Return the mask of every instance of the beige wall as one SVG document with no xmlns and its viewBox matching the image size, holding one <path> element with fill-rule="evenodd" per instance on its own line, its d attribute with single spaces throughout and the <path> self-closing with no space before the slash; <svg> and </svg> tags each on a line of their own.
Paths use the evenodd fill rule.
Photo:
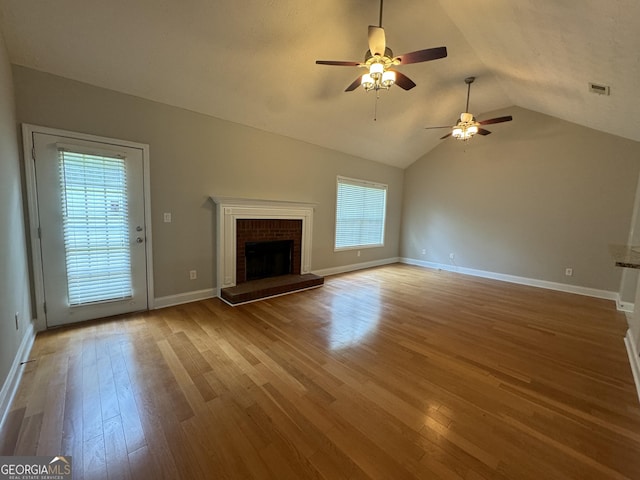
<svg viewBox="0 0 640 480">
<path fill-rule="evenodd" d="M 514 114 L 514 122 L 492 126 L 493 134 L 464 144 L 449 139 L 403 172 L 398 169 L 207 116 L 20 67 L 13 66 L 18 121 L 151 144 L 151 188 L 156 298 L 214 287 L 214 210 L 208 195 L 253 197 L 317 203 L 313 244 L 313 269 L 317 270 L 400 256 L 447 264 L 450 251 L 456 254 L 455 264 L 470 268 L 613 291 L 618 291 L 621 271 L 613 267 L 606 245 L 627 242 L 640 163 L 640 144 L 516 107 L 493 114 Z M 333 252 L 333 245 L 336 174 L 388 183 L 390 188 L 386 247 L 362 251 L 361 258 L 354 252 Z M 173 224 L 162 223 L 162 212 L 173 213 Z M 193 282 L 187 278 L 190 269 L 197 269 L 199 278 Z M 564 267 L 574 268 L 574 277 L 564 277 Z M 404 210 L 401 230 L 401 203 Z"/>
<path fill-rule="evenodd" d="M 5 383 L 21 343 L 24 339 L 31 321 L 31 313 L 27 256 L 23 215 L 18 136 L 16 126 L 11 68 L 2 35 L 0 30 L 0 390 L 6 387 Z M 20 315 L 19 328 L 15 326 L 15 313 Z"/>
<path fill-rule="evenodd" d="M 618 292 L 622 269 L 614 267 L 608 251 L 608 243 L 627 243 L 640 164 L 640 143 L 613 136 L 520 108 L 514 107 L 489 114 L 493 116 L 513 114 L 514 122 L 487 127 L 494 132 L 489 136 L 476 138 L 466 144 L 449 139 L 405 170 L 401 256 L 450 265 L 449 253 L 455 253 L 455 263 L 463 267 Z M 573 267 L 574 277 L 565 277 L 565 267 Z"/>
<path fill-rule="evenodd" d="M 398 256 L 403 176 L 402 170 L 226 121 L 24 68 L 13 66 L 18 121 L 150 144 L 151 194 L 155 296 L 162 297 L 214 287 L 214 207 L 207 198 L 212 195 L 309 202 L 318 203 L 315 213 L 312 260 L 313 271 Z M 354 251 L 335 253 L 333 247 L 336 175 L 345 175 L 389 184 L 388 220 L 385 247 L 363 250 L 360 258 Z M 173 222 L 168 224 L 162 222 L 162 212 L 172 212 Z M 188 273 L 192 269 L 198 270 L 198 279 L 190 282 Z"/>
</svg>

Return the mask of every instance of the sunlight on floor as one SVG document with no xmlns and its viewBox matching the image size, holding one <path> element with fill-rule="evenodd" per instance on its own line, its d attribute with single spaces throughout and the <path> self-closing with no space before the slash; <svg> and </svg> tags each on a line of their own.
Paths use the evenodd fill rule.
<svg viewBox="0 0 640 480">
<path fill-rule="evenodd" d="M 332 298 L 331 305 L 331 322 L 329 340 L 329 347 L 333 350 L 341 349 L 357 345 L 361 343 L 372 334 L 376 332 L 381 317 L 380 290 L 379 285 L 367 285 L 360 288 L 353 289 L 343 295 L 337 295 Z M 354 298 L 358 298 L 358 302 L 354 302 Z"/>
</svg>

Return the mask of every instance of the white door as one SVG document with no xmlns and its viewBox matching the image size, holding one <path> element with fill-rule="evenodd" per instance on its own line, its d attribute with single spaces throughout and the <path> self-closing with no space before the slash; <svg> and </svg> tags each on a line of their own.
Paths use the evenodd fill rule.
<svg viewBox="0 0 640 480">
<path fill-rule="evenodd" d="M 148 309 L 145 221 L 144 166 L 142 149 L 108 143 L 90 141 L 70 136 L 33 132 L 33 146 L 45 313 L 48 327 Z"/>
</svg>

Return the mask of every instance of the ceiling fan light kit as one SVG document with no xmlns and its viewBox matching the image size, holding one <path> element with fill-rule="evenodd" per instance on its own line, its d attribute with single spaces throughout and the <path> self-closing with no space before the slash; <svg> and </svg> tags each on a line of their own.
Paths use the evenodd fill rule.
<svg viewBox="0 0 640 480">
<path fill-rule="evenodd" d="M 478 124 L 473 117 L 473 115 L 467 112 L 461 113 L 460 119 L 457 123 L 452 130 L 452 136 L 457 139 L 463 140 L 467 140 L 474 136 L 479 131 Z"/>
<path fill-rule="evenodd" d="M 396 83 L 396 72 L 389 70 L 385 70 L 383 65 L 380 63 L 372 63 L 370 67 L 369 72 L 362 75 L 360 83 L 364 90 L 367 91 L 384 89 L 388 89 Z"/>
</svg>

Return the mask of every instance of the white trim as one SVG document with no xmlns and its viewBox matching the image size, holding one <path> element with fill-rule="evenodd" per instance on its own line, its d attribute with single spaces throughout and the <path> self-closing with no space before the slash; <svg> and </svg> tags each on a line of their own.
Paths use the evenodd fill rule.
<svg viewBox="0 0 640 480">
<path fill-rule="evenodd" d="M 312 236 L 313 216 L 315 204 L 307 203 L 210 196 L 216 205 L 217 237 L 216 267 L 218 286 L 216 290 L 216 296 L 220 297 L 220 289 L 236 286 L 236 224 L 238 219 L 279 219 L 302 220 L 301 259 L 301 274 L 311 273 Z"/>
<path fill-rule="evenodd" d="M 634 343 L 631 337 L 630 330 L 627 330 L 624 340 L 629 358 L 630 363 L 633 376 L 639 400 L 640 400 L 640 358 L 638 352 Z"/>
<path fill-rule="evenodd" d="M 349 184 L 354 186 L 358 186 L 370 188 L 374 188 L 383 190 L 388 191 L 388 185 L 383 183 L 350 177 L 339 175 L 337 175 L 337 184 L 342 183 Z"/>
<path fill-rule="evenodd" d="M 46 329 L 46 316 L 44 310 L 44 282 L 42 268 L 42 259 L 38 232 L 39 222 L 37 202 L 37 194 L 35 176 L 35 167 L 33 157 L 33 150 L 34 146 L 33 137 L 36 127 L 30 125 L 22 124 L 23 149 L 26 183 L 29 225 L 29 238 L 31 245 L 32 267 L 32 271 L 34 286 L 35 314 L 35 325 L 37 330 L 41 331 Z"/>
<path fill-rule="evenodd" d="M 152 230 L 151 190 L 150 176 L 150 149 L 149 145 L 143 144 L 139 144 L 143 150 L 143 180 L 144 196 L 145 232 L 147 287 L 147 309 L 152 311 L 155 307 L 154 286 L 153 263 Z"/>
<path fill-rule="evenodd" d="M 622 311 L 626 313 L 632 313 L 634 312 L 635 304 L 631 302 L 623 302 L 620 297 L 620 295 L 619 294 L 617 299 L 616 297 L 616 307 L 618 311 Z"/>
<path fill-rule="evenodd" d="M 44 309 L 45 295 L 40 240 L 38 235 L 39 221 L 37 199 L 37 190 L 35 176 L 35 167 L 33 159 L 33 150 L 34 146 L 33 135 L 38 133 L 62 137 L 68 137 L 82 141 L 102 143 L 138 149 L 142 151 L 143 159 L 144 202 L 145 224 L 145 236 L 147 291 L 147 306 L 149 310 L 154 309 L 154 299 L 152 241 L 149 160 L 149 145 L 123 140 L 34 125 L 24 123 L 22 127 L 23 150 L 25 169 L 29 224 L 29 236 L 31 247 L 33 282 L 34 280 L 35 316 L 34 324 L 37 331 L 46 330 L 46 315 Z"/>
<path fill-rule="evenodd" d="M 517 276 L 473 269 L 457 266 L 424 261 L 404 257 L 400 259 L 401 263 L 435 269 L 449 271 L 474 276 L 502 281 L 570 293 L 616 301 L 619 299 L 619 293 L 616 292 L 560 283 Z"/>
<path fill-rule="evenodd" d="M 208 299 L 216 296 L 216 288 L 211 288 L 202 290 L 182 293 L 168 296 L 155 298 L 154 305 L 154 309 L 158 309 Z"/>
<path fill-rule="evenodd" d="M 359 270 L 380 266 L 401 262 L 399 257 L 394 257 L 385 259 L 366 262 L 355 264 L 346 265 L 318 270 L 315 270 L 311 273 L 321 276 L 327 276 Z"/>
<path fill-rule="evenodd" d="M 212 201 L 217 204 L 225 204 L 249 206 L 259 206 L 263 207 L 274 206 L 278 206 L 288 208 L 295 208 L 299 207 L 306 208 L 313 208 L 318 205 L 315 203 L 280 200 L 259 199 L 240 197 L 216 196 L 211 196 Z"/>
<path fill-rule="evenodd" d="M 22 363 L 28 360 L 35 338 L 35 332 L 33 323 L 29 323 L 14 359 L 12 366 L 0 391 L 0 431 L 8 414 L 13 400 L 17 391 L 23 372 Z"/>
<path fill-rule="evenodd" d="M 97 148 L 92 146 L 84 145 L 77 145 L 58 142 L 56 144 L 57 150 L 75 154 L 104 156 L 109 158 L 126 159 L 127 155 L 124 149 L 114 147 L 119 147 L 118 145 L 114 145 L 112 149 L 111 146 Z"/>
<path fill-rule="evenodd" d="M 639 174 L 636 186 L 631 226 L 628 234 L 627 245 L 638 245 L 638 228 L 640 228 L 640 174 Z M 637 285 L 640 280 L 638 277 L 637 270 L 628 268 L 623 268 L 619 291 L 621 295 L 628 283 L 633 283 Z M 634 304 L 626 303 L 627 309 L 618 307 L 619 310 L 632 313 L 633 311 Z M 637 294 L 638 286 L 634 290 Z M 630 279 L 636 279 L 635 283 Z"/>
</svg>

